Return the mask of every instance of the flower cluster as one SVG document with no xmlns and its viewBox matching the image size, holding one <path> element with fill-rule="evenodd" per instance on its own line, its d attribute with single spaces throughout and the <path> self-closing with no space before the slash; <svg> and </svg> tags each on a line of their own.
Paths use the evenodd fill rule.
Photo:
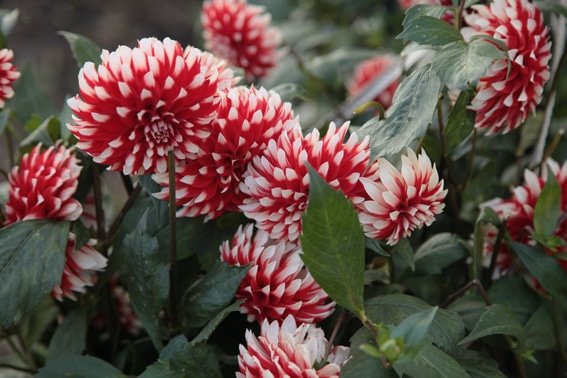
<svg viewBox="0 0 567 378">
<path fill-rule="evenodd" d="M 0 109 L 4 108 L 5 104 L 5 101 L 13 97 L 14 96 L 13 83 L 20 77 L 20 73 L 17 69 L 12 62 L 14 55 L 12 50 L 4 48 L 0 50 Z"/>
</svg>

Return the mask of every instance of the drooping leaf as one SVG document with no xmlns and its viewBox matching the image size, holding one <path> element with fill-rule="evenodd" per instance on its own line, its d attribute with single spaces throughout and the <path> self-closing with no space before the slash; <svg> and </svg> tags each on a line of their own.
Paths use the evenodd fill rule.
<svg viewBox="0 0 567 378">
<path fill-rule="evenodd" d="M 184 305 L 186 310 L 187 318 L 186 322 L 189 327 L 202 327 L 229 304 L 233 301 L 237 289 L 248 270 L 249 266 L 240 267 L 236 266 L 231 266 L 218 260 L 213 269 L 206 274 L 198 283 L 189 289 L 185 296 Z"/>
<path fill-rule="evenodd" d="M 397 154 L 413 142 L 424 135 L 433 116 L 441 86 L 438 76 L 432 69 L 430 65 L 424 65 L 416 70 L 400 83 L 394 96 L 393 103 L 386 113 L 386 119 L 381 121 L 375 118 L 367 122 L 360 130 L 361 134 L 369 135 L 372 152 L 375 156 L 384 156 Z"/>
<path fill-rule="evenodd" d="M 309 271 L 318 283 L 333 300 L 358 315 L 363 314 L 364 261 L 364 235 L 357 214 L 352 205 L 343 194 L 332 189 L 313 169 L 309 166 L 310 183 L 309 204 L 303 219 L 303 233 L 301 237 L 302 257 Z"/>
<path fill-rule="evenodd" d="M 31 133 L 23 140 L 21 141 L 20 146 L 24 147 L 25 146 L 34 145 L 41 142 L 44 146 L 52 146 L 60 137 L 60 133 L 61 125 L 59 121 L 56 117 L 50 117 L 45 120 Z"/>
<path fill-rule="evenodd" d="M 7 328 L 12 324 L 19 321 L 23 316 L 33 310 L 51 291 L 55 285 L 60 283 L 64 265 L 65 252 L 69 230 L 69 222 L 38 221 L 22 221 L 0 229 L 0 293 L 0 324 Z"/>
<path fill-rule="evenodd" d="M 496 334 L 512 336 L 521 341 L 525 338 L 524 329 L 512 312 L 502 305 L 498 304 L 493 304 L 493 305 L 486 307 L 476 324 L 468 336 L 459 342 L 459 345 L 465 344 L 483 337 Z"/>
<path fill-rule="evenodd" d="M 207 341 L 208 339 L 220 324 L 230 313 L 239 311 L 242 301 L 237 301 L 224 308 L 222 311 L 221 311 L 212 319 L 207 324 L 191 342 L 192 345 Z"/>
<path fill-rule="evenodd" d="M 430 378 L 466 378 L 470 376 L 457 361 L 437 347 L 429 344 L 423 346 L 413 360 L 407 361 L 402 361 L 394 363 L 394 368 L 399 375 L 406 374 L 411 377 Z"/>
<path fill-rule="evenodd" d="M 517 275 L 507 275 L 493 282 L 488 292 L 490 299 L 493 304 L 500 304 L 505 306 L 512 311 L 521 324 L 525 324 L 538 308 L 540 305 L 540 298 L 521 276 Z"/>
<path fill-rule="evenodd" d="M 390 329 L 390 334 L 391 338 L 396 338 L 401 337 L 403 340 L 404 350 L 402 356 L 398 361 L 403 360 L 413 359 L 419 351 L 428 341 L 428 336 L 430 327 L 438 310 L 438 307 L 432 307 L 432 308 L 415 313 L 406 318 L 400 323 Z"/>
<path fill-rule="evenodd" d="M 395 39 L 400 39 L 413 41 L 423 45 L 442 46 L 459 41 L 463 41 L 463 38 L 459 31 L 443 20 L 435 17 L 425 15 L 420 17 L 413 17 L 410 19 L 404 21 L 404 30 Z"/>
<path fill-rule="evenodd" d="M 456 235 L 448 233 L 439 233 L 429 239 L 419 247 L 415 254 L 415 261 L 416 271 L 421 274 L 440 274 L 443 269 L 457 261 L 462 259 L 468 255 L 468 252 L 464 246 L 459 240 Z"/>
<path fill-rule="evenodd" d="M 561 189 L 554 174 L 550 172 L 545 185 L 543 188 L 534 208 L 534 226 L 536 235 L 542 238 L 547 238 L 553 234 L 557 226 L 561 213 L 562 194 Z"/>
<path fill-rule="evenodd" d="M 460 93 L 448 116 L 447 124 L 444 130 L 446 141 L 446 153 L 449 154 L 472 133 L 474 127 L 475 113 L 468 108 L 473 94 L 470 90 L 463 90 Z"/>
<path fill-rule="evenodd" d="M 525 325 L 525 336 L 526 334 L 525 346 L 527 349 L 538 350 L 549 350 L 555 346 L 556 342 L 553 319 L 549 307 L 542 303 L 529 319 Z"/>
<path fill-rule="evenodd" d="M 83 309 L 76 309 L 65 316 L 65 318 L 62 324 L 58 326 L 49 344 L 48 355 L 48 359 L 55 359 L 67 355 L 81 355 L 85 349 L 86 345 L 87 319 L 87 312 Z"/>
<path fill-rule="evenodd" d="M 396 245 L 392 253 L 397 255 L 401 257 L 408 267 L 413 271 L 415 271 L 415 255 L 413 249 L 411 245 L 407 239 L 401 239 Z"/>
<path fill-rule="evenodd" d="M 34 377 L 41 378 L 66 377 L 73 378 L 98 378 L 102 377 L 109 378 L 127 378 L 122 372 L 106 362 L 97 358 L 90 356 L 84 356 L 68 354 L 52 360 L 48 360 L 46 366 L 40 369 L 39 373 Z"/>
<path fill-rule="evenodd" d="M 95 44 L 92 40 L 84 36 L 77 34 L 65 31 L 59 31 L 59 34 L 65 38 L 69 44 L 74 57 L 79 67 L 81 67 L 87 62 L 92 62 L 96 64 L 100 64 L 101 60 L 101 48 Z"/>
<path fill-rule="evenodd" d="M 498 365 L 494 360 L 481 354 L 480 352 L 472 350 L 462 349 L 464 350 L 459 350 L 458 354 L 454 356 L 455 360 L 464 368 L 471 378 L 505 378 L 506 376 L 499 370 Z"/>
<path fill-rule="evenodd" d="M 402 25 L 405 27 L 410 24 L 415 22 L 419 18 L 425 16 L 429 16 L 439 18 L 447 11 L 447 7 L 441 6 L 434 6 L 422 4 L 417 4 L 406 11 L 404 19 Z"/>
</svg>

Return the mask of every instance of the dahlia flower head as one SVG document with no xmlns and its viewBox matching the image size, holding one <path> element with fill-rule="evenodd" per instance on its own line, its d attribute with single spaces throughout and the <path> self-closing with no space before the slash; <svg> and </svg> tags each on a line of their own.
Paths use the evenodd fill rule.
<svg viewBox="0 0 567 378">
<path fill-rule="evenodd" d="M 399 64 L 398 60 L 394 55 L 388 54 L 383 54 L 363 61 L 356 66 L 352 77 L 348 85 L 348 92 L 350 96 L 356 96 L 361 92 L 375 79 L 389 69 L 393 65 Z M 393 97 L 399 83 L 399 77 L 382 92 L 378 94 L 374 100 L 378 102 L 386 109 L 391 105 Z"/>
<path fill-rule="evenodd" d="M 240 187 L 243 175 L 251 161 L 265 149 L 270 140 L 277 140 L 284 131 L 299 127 L 298 121 L 294 118 L 290 103 L 283 102 L 277 93 L 261 88 L 248 88 L 242 86 L 233 88 L 222 94 L 217 116 L 210 126 L 210 136 L 202 142 L 196 159 L 180 162 L 176 167 L 176 199 L 179 209 L 176 215 L 192 217 L 205 215 L 206 220 L 213 219 L 229 211 L 237 211 L 245 196 Z M 163 187 L 162 191 L 154 195 L 158 198 L 165 200 L 169 198 L 169 181 L 167 172 L 153 175 L 153 179 Z"/>
<path fill-rule="evenodd" d="M 368 197 L 365 201 L 358 205 L 359 213 L 359 219 L 367 236 L 374 239 L 385 240 L 390 245 L 394 245 L 403 238 L 410 236 L 413 231 L 424 226 L 428 226 L 435 220 L 435 216 L 441 213 L 445 206 L 443 202 L 447 193 L 434 165 L 423 150 L 418 156 L 408 147 L 406 154 L 401 156 L 401 170 L 396 169 L 390 162 L 382 158 L 377 159 L 379 180 L 361 178 Z"/>
<path fill-rule="evenodd" d="M 487 134 L 506 133 L 516 128 L 523 123 L 541 101 L 544 86 L 550 77 L 549 62 L 551 58 L 551 44 L 549 40 L 549 29 L 545 26 L 541 11 L 535 4 L 526 0 L 495 0 L 488 5 L 477 4 L 470 7 L 473 11 L 464 16 L 469 28 L 463 28 L 463 34 L 467 35 L 484 34 L 502 41 L 508 47 L 508 59 L 498 60 L 492 64 L 485 76 L 479 80 L 476 96 L 472 100 L 471 109 L 476 111 L 475 127 L 485 130 Z"/>
<path fill-rule="evenodd" d="M 239 207 L 247 217 L 256 221 L 257 227 L 268 232 L 271 239 L 297 241 L 302 230 L 301 218 L 307 208 L 309 189 L 309 177 L 307 162 L 333 189 L 339 189 L 355 204 L 363 201 L 365 194 L 361 181 L 361 177 L 372 179 L 377 178 L 377 165 L 370 162 L 370 153 L 368 136 L 359 142 L 356 133 L 352 133 L 346 142 L 343 141 L 348 130 L 348 122 L 338 128 L 331 122 L 325 136 L 321 138 L 318 130 L 314 130 L 304 138 L 298 128 L 282 134 L 278 140 L 270 140 L 263 154 L 255 157 L 244 175 L 240 188 L 247 196 Z"/>
<path fill-rule="evenodd" d="M 20 73 L 12 62 L 14 55 L 12 50 L 4 48 L 0 50 L 0 109 L 5 107 L 5 101 L 13 97 L 14 96 L 13 83 L 20 77 Z"/>
<path fill-rule="evenodd" d="M 79 72 L 79 94 L 67 101 L 73 112 L 73 121 L 66 126 L 78 140 L 77 147 L 91 155 L 96 163 L 108 165 L 111 170 L 121 171 L 125 174 L 164 173 L 167 169 L 168 152 L 172 151 L 177 161 L 195 157 L 199 151 L 199 146 L 209 135 L 210 122 L 216 117 L 219 100 L 219 65 L 191 45 L 184 50 L 179 43 L 168 38 L 161 41 L 154 38 L 143 38 L 134 49 L 120 45 L 113 53 L 103 49 L 100 66 L 88 61 Z M 224 77 L 222 87 L 226 86 L 231 80 Z"/>
<path fill-rule="evenodd" d="M 341 346 L 332 347 L 326 362 L 324 358 L 328 343 L 322 330 L 311 324 L 304 324 L 298 325 L 292 317 L 288 316 L 282 323 L 263 321 L 259 337 L 255 336 L 250 329 L 246 331 L 245 337 L 247 345 L 240 345 L 238 359 L 240 371 L 235 374 L 237 378 L 271 377 L 310 378 L 338 378 L 342 368 L 348 359 L 351 350 L 347 347 Z M 326 363 L 323 367 L 316 368 Z"/>
<path fill-rule="evenodd" d="M 305 267 L 300 255 L 299 247 L 291 242 L 271 240 L 267 232 L 259 230 L 254 234 L 254 224 L 247 224 L 244 229 L 241 225 L 231 241 L 224 241 L 220 248 L 221 260 L 232 266 L 251 266 L 236 292 L 236 298 L 244 301 L 241 306 L 241 313 L 247 314 L 248 321 L 261 323 L 265 320 L 283 322 L 285 318 L 292 317 L 298 323 L 315 323 L 323 320 L 331 315 L 334 310 L 335 304 L 317 283 Z"/>
<path fill-rule="evenodd" d="M 281 55 L 278 48 L 282 40 L 280 31 L 270 26 L 271 20 L 271 15 L 265 11 L 265 7 L 248 4 L 246 0 L 209 0 L 204 2 L 201 17 L 204 33 L 204 37 L 206 48 L 218 56 L 227 60 L 230 64 L 243 68 L 248 78 L 261 77 L 265 76 L 276 64 Z"/>
</svg>

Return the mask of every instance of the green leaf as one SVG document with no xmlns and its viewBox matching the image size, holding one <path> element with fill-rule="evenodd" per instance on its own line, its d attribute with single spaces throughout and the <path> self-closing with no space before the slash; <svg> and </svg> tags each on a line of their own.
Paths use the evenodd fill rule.
<svg viewBox="0 0 567 378">
<path fill-rule="evenodd" d="M 486 336 L 498 334 L 512 336 L 521 342 L 523 341 L 525 336 L 523 327 L 511 311 L 504 306 L 499 304 L 493 304 L 493 305 L 486 307 L 476 324 L 468 336 L 459 342 L 459 346 Z"/>
<path fill-rule="evenodd" d="M 160 250 L 157 237 L 152 235 L 156 230 L 151 229 L 155 219 L 151 217 L 152 209 L 148 208 L 136 224 L 136 228 L 130 233 L 125 236 L 119 257 L 119 261 L 133 307 L 157 349 L 162 349 L 161 338 L 158 331 L 159 325 L 158 317 L 167 300 L 169 292 L 169 267 L 166 253 Z"/>
<path fill-rule="evenodd" d="M 424 275 L 441 274 L 443 269 L 452 264 L 468 256 L 468 251 L 456 235 L 448 233 L 439 233 L 429 239 L 419 247 L 415 254 L 415 263 L 417 272 Z"/>
<path fill-rule="evenodd" d="M 386 325 L 395 325 L 400 323 L 408 317 L 419 312 L 433 308 L 429 304 L 415 297 L 399 294 L 385 295 L 372 298 L 365 302 L 365 306 L 368 318 L 377 323 L 383 323 Z M 460 318 L 455 312 L 444 309 L 439 309 L 436 314 L 429 330 L 429 336 L 431 341 L 443 349 L 451 353 L 457 349 L 457 343 L 464 335 L 464 324 Z"/>
<path fill-rule="evenodd" d="M 49 346 L 47 358 L 51 360 L 67 355 L 81 355 L 85 349 L 86 345 L 87 319 L 87 312 L 83 309 L 76 309 L 65 316 L 63 323 L 58 326 L 49 344 Z"/>
<path fill-rule="evenodd" d="M 299 84 L 291 83 L 284 83 L 272 88 L 271 91 L 277 92 L 283 101 L 291 101 L 295 99 L 308 100 L 308 94 L 305 88 Z"/>
<path fill-rule="evenodd" d="M 443 46 L 453 42 L 463 41 L 463 38 L 459 31 L 445 21 L 435 17 L 429 16 L 423 16 L 404 21 L 404 30 L 395 38 L 397 39 L 410 40 L 422 45 Z"/>
<path fill-rule="evenodd" d="M 562 197 L 561 188 L 554 174 L 550 172 L 545 185 L 536 203 L 534 210 L 534 226 L 536 235 L 540 237 L 546 238 L 552 235 L 555 231 L 557 227 L 558 221 L 561 215 L 561 209 Z"/>
<path fill-rule="evenodd" d="M 239 311 L 242 301 L 236 301 L 225 308 L 216 315 L 199 333 L 191 342 L 190 344 L 194 345 L 203 342 L 207 341 L 212 334 L 220 324 L 230 313 Z"/>
<path fill-rule="evenodd" d="M 25 124 L 32 114 L 36 114 L 39 118 L 44 119 L 55 113 L 55 108 L 50 97 L 45 94 L 39 80 L 33 70 L 29 67 L 22 67 L 21 76 L 14 84 L 14 90 L 17 95 L 10 101 L 10 107 L 14 113 L 17 119 L 20 123 Z"/>
<path fill-rule="evenodd" d="M 404 27 L 417 21 L 416 20 L 425 16 L 429 16 L 439 18 L 447 11 L 447 7 L 441 6 L 434 6 L 422 4 L 419 4 L 412 7 L 406 11 L 404 19 L 402 23 Z"/>
<path fill-rule="evenodd" d="M 101 53 L 102 51 L 100 47 L 96 45 L 93 41 L 86 37 L 78 34 L 72 33 L 65 31 L 59 31 L 58 33 L 66 39 L 69 44 L 72 51 L 74 57 L 79 67 L 81 67 L 87 62 L 92 62 L 96 64 L 100 64 L 101 60 Z"/>
<path fill-rule="evenodd" d="M 407 239 L 401 239 L 396 245 L 392 253 L 399 255 L 402 259 L 412 271 L 415 271 L 415 257 L 413 249 L 411 245 Z"/>
<path fill-rule="evenodd" d="M 556 342 L 554 331 L 553 319 L 549 307 L 544 304 L 542 304 L 532 315 L 525 325 L 525 332 L 526 336 L 525 345 L 525 349 L 538 350 L 547 350 L 551 349 L 555 346 Z"/>
<path fill-rule="evenodd" d="M 141 378 L 218 378 L 222 377 L 218 359 L 210 348 L 206 344 L 202 343 L 194 345 L 189 344 L 184 335 L 179 335 L 170 341 L 160 354 L 158 361 L 148 367 L 140 377 Z"/>
<path fill-rule="evenodd" d="M 454 42 L 443 47 L 437 52 L 432 62 L 432 66 L 441 81 L 451 89 L 465 89 L 470 85 L 476 85 L 479 79 L 484 75 L 495 60 L 506 58 L 506 53 L 499 49 L 492 43 L 484 39 L 476 39 L 467 43 L 463 41 Z"/>
<path fill-rule="evenodd" d="M 371 356 L 360 349 L 362 345 L 375 343 L 367 328 L 363 327 L 355 333 L 351 339 L 350 348 L 351 346 L 351 356 L 341 370 L 340 375 L 341 378 L 368 378 L 371 371 L 371 378 L 394 378 L 396 375 L 393 369 L 384 367 L 380 360 Z"/>
<path fill-rule="evenodd" d="M 438 310 L 438 307 L 432 307 L 432 308 L 418 312 L 409 316 L 396 326 L 392 327 L 390 331 L 390 338 L 396 338 L 401 337 L 403 340 L 404 350 L 400 360 L 401 361 L 414 358 L 421 348 L 425 345 L 428 340 L 428 335 L 430 327 Z"/>
<path fill-rule="evenodd" d="M 187 314 L 187 320 L 186 322 L 189 327 L 202 327 L 208 322 L 224 308 L 233 301 L 235 293 L 248 270 L 249 266 L 240 267 L 236 266 L 231 266 L 225 263 L 218 261 L 211 271 L 206 274 L 198 283 L 189 289 L 185 296 L 184 304 Z"/>
<path fill-rule="evenodd" d="M 367 249 L 369 249 L 377 254 L 381 256 L 387 257 L 391 257 L 391 255 L 383 248 L 378 240 L 370 238 L 365 238 L 365 245 Z"/>
<path fill-rule="evenodd" d="M 462 90 L 459 95 L 449 114 L 446 126 L 444 130 L 446 141 L 446 153 L 449 154 L 473 132 L 475 117 L 475 112 L 468 109 L 468 105 L 469 105 L 474 94 L 469 90 Z"/>
<path fill-rule="evenodd" d="M 539 249 L 531 246 L 516 242 L 511 242 L 510 245 L 523 264 L 528 270 L 538 281 L 544 289 L 561 301 L 567 301 L 567 274 L 553 257 L 547 255 Z"/>
<path fill-rule="evenodd" d="M 4 109 L 0 114 L 0 135 L 3 133 L 7 125 L 10 118 L 11 113 L 10 109 Z"/>
<path fill-rule="evenodd" d="M 40 221 L 22 221 L 0 229 L 0 292 L 0 323 L 6 328 L 20 320 L 22 316 L 33 310 L 51 291 L 55 285 L 60 283 L 64 265 L 64 259 L 69 230 L 69 222 L 57 222 L 42 220 Z"/>
<path fill-rule="evenodd" d="M 463 368 L 459 363 L 446 353 L 432 345 L 428 344 L 423 346 L 413 360 L 409 361 L 402 361 L 394 363 L 394 368 L 400 376 L 406 374 L 411 377 L 428 378 L 462 378 L 469 377 L 468 373 Z"/>
<path fill-rule="evenodd" d="M 30 134 L 23 140 L 21 141 L 20 146 L 23 147 L 36 144 L 41 143 L 45 146 L 52 146 L 60 137 L 61 125 L 59 121 L 56 117 L 50 117 L 45 120 Z"/>
<path fill-rule="evenodd" d="M 65 377 L 68 378 L 127 378 L 122 372 L 106 362 L 97 358 L 90 356 L 82 356 L 70 354 L 52 360 L 48 360 L 46 366 L 40 369 L 38 374 L 34 377 L 41 378 Z"/>
<path fill-rule="evenodd" d="M 473 278 L 480 280 L 482 274 L 484 253 L 484 249 L 486 233 L 486 225 L 491 224 L 496 226 L 500 224 L 501 221 L 496 213 L 490 207 L 482 207 L 479 215 L 475 223 L 474 234 L 474 239 L 473 262 L 472 264 Z"/>
<path fill-rule="evenodd" d="M 434 114 L 441 86 L 438 76 L 432 69 L 430 65 L 424 65 L 416 70 L 399 85 L 394 96 L 393 103 L 387 111 L 385 120 L 379 121 L 375 118 L 369 121 L 361 128 L 360 133 L 369 135 L 372 151 L 375 156 L 384 156 L 397 154 L 404 149 L 414 141 L 420 138 L 425 134 Z"/>
<path fill-rule="evenodd" d="M 540 304 L 540 298 L 521 276 L 509 274 L 493 282 L 488 292 L 490 299 L 493 304 L 500 304 L 505 306 L 512 311 L 521 324 L 525 324 L 538 308 Z"/>
<path fill-rule="evenodd" d="M 479 352 L 471 350 L 460 350 L 458 354 L 454 356 L 455 360 L 464 368 L 471 378 L 505 378 L 506 376 L 499 370 L 498 365 L 493 359 L 484 356 Z"/>
<path fill-rule="evenodd" d="M 308 209 L 303 217 L 303 233 L 301 237 L 302 257 L 309 271 L 327 294 L 336 302 L 359 316 L 363 314 L 364 262 L 365 245 L 363 232 L 356 213 L 351 202 L 346 199 L 343 194 L 332 189 L 313 169 L 309 166 L 310 186 Z"/>
</svg>

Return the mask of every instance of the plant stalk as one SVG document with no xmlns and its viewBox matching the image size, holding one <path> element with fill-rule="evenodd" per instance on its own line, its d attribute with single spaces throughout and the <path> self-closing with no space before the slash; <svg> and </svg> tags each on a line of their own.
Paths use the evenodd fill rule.
<svg viewBox="0 0 567 378">
<path fill-rule="evenodd" d="M 104 241 L 106 238 L 105 224 L 104 217 L 104 212 L 102 204 L 102 194 L 100 172 L 100 168 L 98 164 L 94 163 L 92 168 L 93 174 L 93 190 L 95 206 L 97 229 L 97 237 L 99 241 Z"/>
<path fill-rule="evenodd" d="M 169 194 L 169 215 L 170 237 L 170 282 L 169 305 L 170 320 L 172 325 L 176 325 L 177 321 L 177 306 L 176 302 L 177 298 L 177 267 L 176 234 L 176 204 L 175 171 L 175 161 L 173 153 L 171 149 L 168 153 Z"/>
</svg>

